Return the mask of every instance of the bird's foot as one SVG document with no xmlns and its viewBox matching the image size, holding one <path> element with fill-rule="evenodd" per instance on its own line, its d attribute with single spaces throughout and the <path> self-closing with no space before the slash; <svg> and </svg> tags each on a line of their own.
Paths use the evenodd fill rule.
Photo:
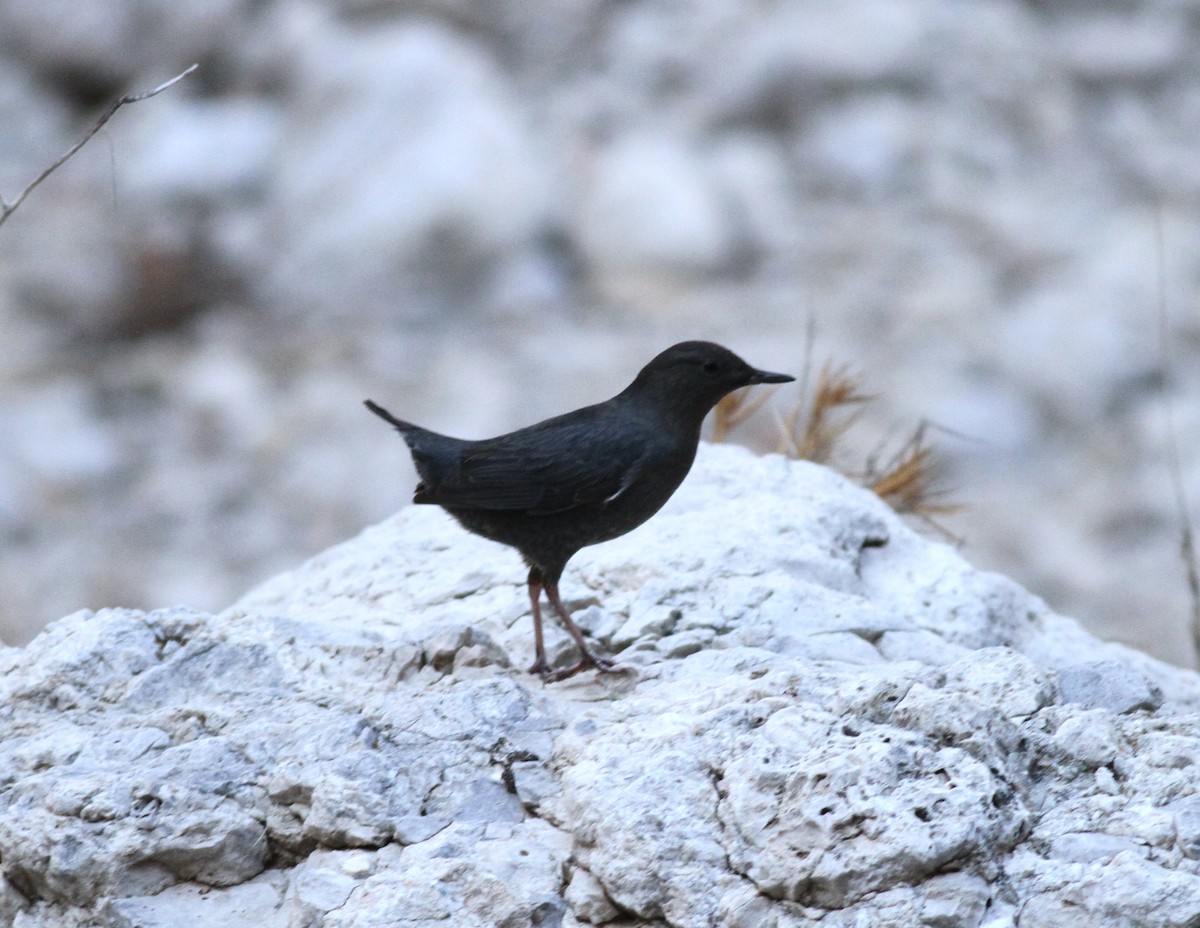
<svg viewBox="0 0 1200 928">
<path fill-rule="evenodd" d="M 588 669 L 594 669 L 601 673 L 613 672 L 618 669 L 616 663 L 610 658 L 593 654 L 585 650 L 582 657 L 576 664 L 553 672 L 547 667 L 543 670 L 535 671 L 532 667 L 530 672 L 537 672 L 541 674 L 545 682 L 549 683 L 562 681 Z"/>
</svg>

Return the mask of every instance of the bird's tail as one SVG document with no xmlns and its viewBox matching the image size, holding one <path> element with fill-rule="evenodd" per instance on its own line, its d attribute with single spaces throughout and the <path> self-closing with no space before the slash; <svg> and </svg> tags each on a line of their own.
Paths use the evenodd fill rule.
<svg viewBox="0 0 1200 928">
<path fill-rule="evenodd" d="M 415 490 L 414 503 L 437 502 L 432 493 L 441 483 L 445 474 L 453 471 L 458 467 L 462 449 L 470 443 L 437 433 L 397 418 L 371 400 L 365 400 L 364 404 L 372 412 L 396 428 L 401 434 L 409 448 L 413 461 L 421 480 Z"/>
<path fill-rule="evenodd" d="M 420 428 L 413 424 L 399 419 L 395 417 L 385 409 L 367 398 L 363 403 L 369 410 L 392 425 L 403 434 L 405 434 L 415 429 Z"/>
</svg>

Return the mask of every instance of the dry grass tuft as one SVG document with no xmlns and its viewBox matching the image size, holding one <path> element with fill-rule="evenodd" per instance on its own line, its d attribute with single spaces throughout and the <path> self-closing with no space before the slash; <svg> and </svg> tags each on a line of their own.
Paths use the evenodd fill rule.
<svg viewBox="0 0 1200 928">
<path fill-rule="evenodd" d="M 916 516 L 948 537 L 954 537 L 936 521 L 936 517 L 951 514 L 961 510 L 961 505 L 946 501 L 946 490 L 938 486 L 939 474 L 932 447 L 927 443 L 926 427 L 923 422 L 913 433 L 901 448 L 881 467 L 869 461 L 861 481 L 900 514 Z"/>
<path fill-rule="evenodd" d="M 861 376 L 849 365 L 826 361 L 818 373 L 815 386 L 809 390 L 810 365 L 807 358 L 801 380 L 802 398 L 780 418 L 781 436 L 777 451 L 794 458 L 832 466 L 877 494 L 898 513 L 918 518 L 947 538 L 958 540 L 935 519 L 959 511 L 962 507 L 946 500 L 946 490 L 939 486 L 939 469 L 933 447 L 928 443 L 926 423 L 919 425 L 902 445 L 882 463 L 872 454 L 858 471 L 838 466 L 836 457 L 845 444 L 845 436 L 858 423 L 869 404 L 877 397 L 864 389 Z M 747 389 L 734 392 L 721 400 L 715 410 L 712 440 L 718 443 L 726 441 L 731 431 L 760 409 L 774 391 L 751 392 Z"/>
<path fill-rule="evenodd" d="M 806 415 L 803 401 L 797 404 L 784 418 L 779 452 L 795 458 L 827 464 L 840 440 L 859 418 L 863 406 L 875 397 L 861 390 L 858 378 L 849 365 L 833 366 L 829 361 L 822 366 Z"/>
<path fill-rule="evenodd" d="M 774 390 L 762 390 L 755 392 L 748 388 L 743 388 L 728 394 L 720 400 L 714 410 L 712 441 L 716 443 L 724 443 L 727 439 L 730 431 L 754 414 L 773 394 Z"/>
</svg>

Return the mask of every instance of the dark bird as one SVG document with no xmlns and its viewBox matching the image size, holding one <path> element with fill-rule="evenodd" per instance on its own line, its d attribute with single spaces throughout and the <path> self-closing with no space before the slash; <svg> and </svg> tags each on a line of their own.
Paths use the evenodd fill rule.
<svg viewBox="0 0 1200 928">
<path fill-rule="evenodd" d="M 672 495 L 692 467 L 704 418 L 723 396 L 746 385 L 793 381 L 792 376 L 756 370 L 723 346 L 691 340 L 669 348 L 650 361 L 627 388 L 610 400 L 573 411 L 495 438 L 475 442 L 446 436 L 396 418 L 369 399 L 364 405 L 399 430 L 409 448 L 420 480 L 414 492 L 413 503 L 440 505 L 469 531 L 518 549 L 529 568 L 528 590 L 533 616 L 536 659 L 530 670 L 553 682 L 590 667 L 611 670 L 613 661 L 593 653 L 559 597 L 558 583 L 567 562 L 581 548 L 621 536 L 653 516 Z M 553 673 L 546 660 L 539 599 L 543 587 L 554 610 L 580 650 L 579 662 Z"/>
</svg>

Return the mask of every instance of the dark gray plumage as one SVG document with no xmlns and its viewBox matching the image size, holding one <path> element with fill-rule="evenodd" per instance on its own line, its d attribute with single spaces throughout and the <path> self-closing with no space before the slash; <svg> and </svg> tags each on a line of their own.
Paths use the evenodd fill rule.
<svg viewBox="0 0 1200 928">
<path fill-rule="evenodd" d="M 554 681 L 589 667 L 610 670 L 613 662 L 592 652 L 562 603 L 556 587 L 567 562 L 580 548 L 619 537 L 653 516 L 676 490 L 692 466 L 705 416 L 728 392 L 751 384 L 788 382 L 794 377 L 754 369 L 729 350 L 709 342 L 694 341 L 677 344 L 655 357 L 625 390 L 613 398 L 492 439 L 471 441 L 449 437 L 400 420 L 368 399 L 364 404 L 404 436 L 420 478 L 412 501 L 442 506 L 469 531 L 516 548 L 529 566 L 528 585 L 534 622 L 536 660 L 530 670 Z M 580 648 L 581 660 L 569 668 L 551 673 L 545 657 L 539 599 L 543 587 L 560 620 Z"/>
</svg>

